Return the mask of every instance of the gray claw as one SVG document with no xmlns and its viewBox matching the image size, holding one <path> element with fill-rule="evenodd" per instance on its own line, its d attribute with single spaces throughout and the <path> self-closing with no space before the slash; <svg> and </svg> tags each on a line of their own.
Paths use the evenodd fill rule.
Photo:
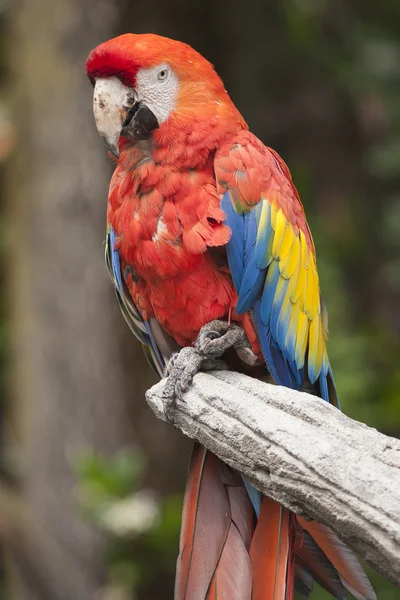
<svg viewBox="0 0 400 600">
<path fill-rule="evenodd" d="M 223 360 L 218 360 L 228 348 L 234 347 L 241 359 L 248 364 L 256 364 L 258 360 L 252 351 L 250 344 L 243 329 L 236 324 L 216 320 L 206 325 L 202 328 L 196 341 L 194 347 L 186 347 L 172 356 L 166 368 L 166 373 L 168 377 L 163 394 L 165 400 L 164 409 L 167 422 L 171 420 L 171 413 L 175 409 L 177 400 L 183 401 L 183 395 L 187 390 L 193 378 L 201 368 L 208 370 L 220 370 L 229 368 Z"/>
<path fill-rule="evenodd" d="M 183 401 L 183 395 L 187 390 L 194 376 L 199 370 L 203 359 L 195 348 L 191 347 L 185 347 L 178 353 L 173 355 L 167 366 L 166 370 L 169 375 L 164 389 L 163 396 L 165 400 L 164 406 L 164 410 L 167 421 L 171 421 L 169 416 L 176 406 L 176 400 Z"/>
<path fill-rule="evenodd" d="M 204 331 L 200 333 L 195 344 L 201 346 L 208 340 L 214 340 L 218 338 L 220 338 L 220 334 L 216 331 L 211 330 L 209 331 Z"/>
</svg>

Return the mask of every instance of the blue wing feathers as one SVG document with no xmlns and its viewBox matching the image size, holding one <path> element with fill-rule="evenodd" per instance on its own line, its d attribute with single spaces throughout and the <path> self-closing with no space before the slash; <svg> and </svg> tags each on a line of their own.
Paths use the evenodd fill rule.
<svg viewBox="0 0 400 600">
<path fill-rule="evenodd" d="M 242 281 L 239 290 L 237 308 L 238 313 L 245 313 L 251 308 L 259 295 L 264 284 L 265 276 L 265 270 L 261 270 L 257 267 L 256 256 L 256 248 L 257 226 L 255 211 L 253 211 L 248 214 L 243 216 L 244 226 L 244 271 Z"/>
<path fill-rule="evenodd" d="M 321 397 L 325 400 L 329 402 L 329 394 L 326 374 L 321 374 L 319 381 Z"/>
<path fill-rule="evenodd" d="M 226 246 L 229 265 L 233 280 L 236 290 L 239 290 L 242 282 L 244 267 L 245 245 L 245 223 L 242 215 L 237 213 L 234 209 L 228 191 L 223 197 L 221 201 L 221 207 L 227 216 L 226 221 L 234 232 L 234 236 L 232 235 Z"/>
<path fill-rule="evenodd" d="M 118 285 L 118 290 L 121 295 L 123 287 L 121 271 L 120 264 L 119 253 L 116 249 L 116 235 L 113 229 L 111 227 L 109 232 L 110 238 L 111 249 L 112 263 L 112 268 L 115 279 Z"/>
<path fill-rule="evenodd" d="M 263 495 L 260 491 L 255 488 L 243 475 L 242 477 L 243 481 L 257 517 L 258 517 L 260 512 Z"/>
<path fill-rule="evenodd" d="M 234 233 L 226 246 L 227 250 L 228 260 L 235 287 L 238 293 L 237 313 L 244 313 L 250 310 L 256 299 L 260 295 L 265 279 L 265 271 L 260 271 L 257 266 L 256 253 L 255 254 L 256 247 L 257 225 L 254 211 L 246 215 L 237 213 L 234 209 L 228 192 L 222 197 L 221 206 L 227 215 L 227 222 Z"/>
<path fill-rule="evenodd" d="M 226 214 L 226 223 L 232 230 L 232 235 L 227 245 L 228 262 L 238 296 L 236 311 L 240 314 L 251 312 L 254 324 L 265 363 L 276 383 L 295 389 L 301 389 L 308 369 L 309 379 L 316 381 L 322 398 L 328 401 L 332 400 L 333 381 L 328 360 L 322 366 L 318 374 L 313 363 L 298 367 L 296 363 L 296 316 L 286 297 L 290 279 L 281 276 L 279 260 L 273 258 L 271 250 L 274 237 L 271 214 L 271 204 L 265 199 L 261 199 L 260 203 L 249 212 L 244 213 L 236 212 L 228 191 L 223 196 L 221 206 Z M 332 385 L 327 385 L 329 377 Z"/>
<path fill-rule="evenodd" d="M 109 240 L 111 251 L 111 265 L 115 283 L 116 283 L 116 292 L 121 304 L 124 304 L 124 298 L 126 297 L 126 293 L 124 289 L 124 285 L 122 277 L 119 252 L 116 248 L 116 235 L 114 230 L 110 227 L 109 234 Z M 165 366 L 165 362 L 160 352 L 152 334 L 149 324 L 147 321 L 142 320 L 141 323 L 148 337 L 147 341 L 151 348 L 155 356 L 156 361 L 162 370 Z"/>
<path fill-rule="evenodd" d="M 239 296 L 237 304 L 236 311 L 240 314 L 246 313 L 250 310 L 261 293 L 264 286 L 265 278 L 265 271 L 261 271 L 257 269 L 246 269 L 239 292 Z"/>
<path fill-rule="evenodd" d="M 268 325 L 265 325 L 261 316 L 261 312 L 260 301 L 258 300 L 255 304 L 252 311 L 254 322 L 258 336 L 258 338 L 263 356 L 269 371 L 277 383 L 291 388 L 300 389 L 287 366 L 282 352 L 277 346 L 276 342 L 271 335 Z"/>
</svg>

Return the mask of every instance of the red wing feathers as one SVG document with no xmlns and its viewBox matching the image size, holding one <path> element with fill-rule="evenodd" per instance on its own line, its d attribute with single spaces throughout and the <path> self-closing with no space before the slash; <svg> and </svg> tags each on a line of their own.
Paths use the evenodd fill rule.
<svg viewBox="0 0 400 600">
<path fill-rule="evenodd" d="M 303 207 L 287 166 L 279 155 L 273 150 L 266 146 L 249 131 L 240 131 L 234 144 L 230 141 L 219 149 L 215 158 L 215 169 L 218 193 L 223 194 L 228 190 L 237 213 L 247 213 L 264 198 L 268 199 L 271 203 L 276 202 L 278 209 L 282 209 L 285 216 L 293 227 L 296 235 L 300 229 L 304 234 L 308 244 L 315 254 L 314 247 L 309 229 L 307 224 Z"/>
</svg>

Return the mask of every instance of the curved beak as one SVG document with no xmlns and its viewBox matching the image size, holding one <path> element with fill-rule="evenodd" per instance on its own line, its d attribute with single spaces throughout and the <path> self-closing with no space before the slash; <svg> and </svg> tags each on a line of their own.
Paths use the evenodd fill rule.
<svg viewBox="0 0 400 600">
<path fill-rule="evenodd" d="M 107 146 L 116 158 L 120 156 L 118 143 L 121 135 L 135 142 L 141 140 L 149 138 L 152 131 L 159 126 L 156 118 L 152 112 L 137 98 L 134 90 L 126 86 L 116 77 L 98 78 L 95 83 L 93 101 L 93 109 L 97 130 Z"/>
<path fill-rule="evenodd" d="M 119 156 L 118 142 L 123 125 L 130 107 L 128 103 L 132 104 L 133 95 L 131 90 L 122 84 L 119 79 L 113 77 L 111 78 L 98 78 L 95 83 L 93 99 L 93 111 L 97 129 L 109 149 L 117 159 Z"/>
</svg>

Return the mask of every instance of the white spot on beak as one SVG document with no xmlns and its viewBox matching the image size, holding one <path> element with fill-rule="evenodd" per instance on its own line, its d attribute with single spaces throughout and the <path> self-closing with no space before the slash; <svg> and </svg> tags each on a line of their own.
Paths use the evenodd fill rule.
<svg viewBox="0 0 400 600">
<path fill-rule="evenodd" d="M 93 111 L 97 129 L 99 133 L 109 148 L 114 154 L 118 155 L 118 142 L 123 123 L 129 110 L 135 101 L 133 90 L 122 84 L 120 80 L 114 76 L 110 78 L 97 78 L 95 85 L 93 99 Z"/>
</svg>

